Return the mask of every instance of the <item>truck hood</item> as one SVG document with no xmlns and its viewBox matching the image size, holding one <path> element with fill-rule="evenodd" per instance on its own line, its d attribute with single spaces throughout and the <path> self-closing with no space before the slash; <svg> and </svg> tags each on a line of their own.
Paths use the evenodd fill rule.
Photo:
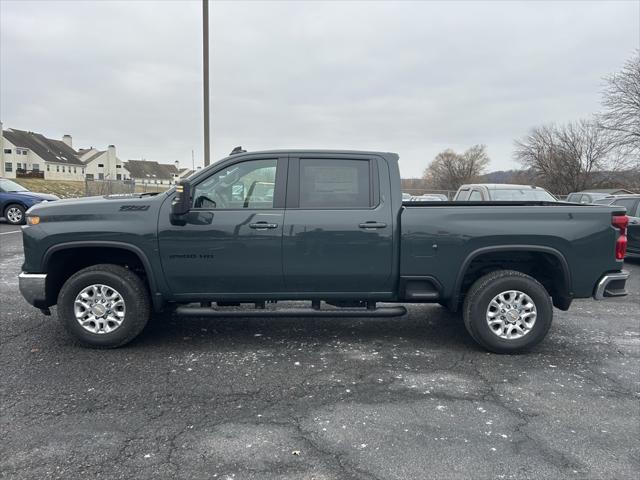
<svg viewBox="0 0 640 480">
<path fill-rule="evenodd" d="M 40 203 L 33 206 L 29 211 L 30 214 L 45 217 L 49 216 L 64 217 L 74 217 L 79 215 L 86 219 L 93 217 L 99 217 L 107 213 L 111 214 L 119 211 L 124 206 L 131 206 L 133 210 L 139 209 L 138 211 L 149 210 L 144 206 L 159 202 L 165 196 L 164 193 L 157 194 L 138 194 L 116 195 L 99 196 L 63 199 L 48 203 Z"/>
</svg>

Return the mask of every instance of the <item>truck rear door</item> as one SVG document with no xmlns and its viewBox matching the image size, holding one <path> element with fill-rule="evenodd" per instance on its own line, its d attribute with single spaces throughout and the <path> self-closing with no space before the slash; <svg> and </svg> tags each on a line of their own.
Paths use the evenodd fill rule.
<svg viewBox="0 0 640 480">
<path fill-rule="evenodd" d="M 354 292 L 389 292 L 391 288 L 391 277 L 393 257 L 393 224 L 388 166 L 382 158 L 358 154 L 302 154 L 290 157 L 283 235 L 283 270 L 286 291 L 319 293 L 328 292 L 347 294 Z"/>
</svg>

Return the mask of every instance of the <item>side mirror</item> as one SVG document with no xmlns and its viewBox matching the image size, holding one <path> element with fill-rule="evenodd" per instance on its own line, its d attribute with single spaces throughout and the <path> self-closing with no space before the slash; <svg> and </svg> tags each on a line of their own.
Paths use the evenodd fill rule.
<svg viewBox="0 0 640 480">
<path fill-rule="evenodd" d="M 186 215 L 189 211 L 191 207 L 191 183 L 187 180 L 181 180 L 176 187 L 176 193 L 171 204 L 171 209 L 170 220 L 173 225 L 186 225 Z"/>
</svg>

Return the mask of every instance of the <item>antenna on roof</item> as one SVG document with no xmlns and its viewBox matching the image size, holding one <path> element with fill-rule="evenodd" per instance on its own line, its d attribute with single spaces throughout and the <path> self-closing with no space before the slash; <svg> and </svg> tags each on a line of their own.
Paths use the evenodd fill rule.
<svg viewBox="0 0 640 480">
<path fill-rule="evenodd" d="M 246 149 L 245 151 L 241 146 L 237 146 L 231 151 L 230 155 L 233 155 L 241 153 L 246 153 Z"/>
</svg>

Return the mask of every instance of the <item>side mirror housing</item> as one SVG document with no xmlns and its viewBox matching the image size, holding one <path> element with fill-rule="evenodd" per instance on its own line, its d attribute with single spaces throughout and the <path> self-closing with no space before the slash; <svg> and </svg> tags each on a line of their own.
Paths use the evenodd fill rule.
<svg viewBox="0 0 640 480">
<path fill-rule="evenodd" d="M 173 225 L 186 225 L 186 217 L 191 207 L 191 183 L 187 180 L 181 180 L 176 186 L 176 193 L 171 204 L 171 209 L 170 220 Z"/>
</svg>

